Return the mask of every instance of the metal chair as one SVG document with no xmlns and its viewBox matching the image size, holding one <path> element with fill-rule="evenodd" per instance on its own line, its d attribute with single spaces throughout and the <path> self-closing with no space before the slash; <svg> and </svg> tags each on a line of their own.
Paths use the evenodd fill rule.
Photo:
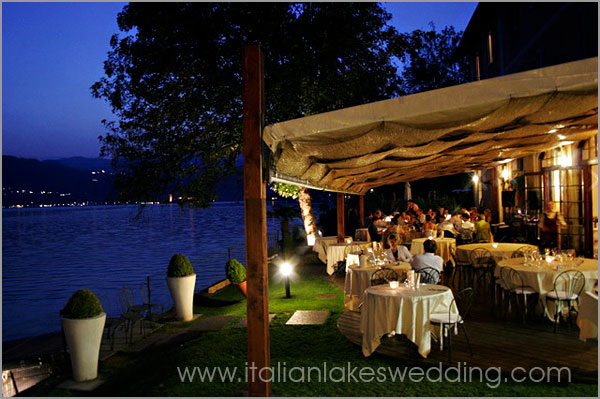
<svg viewBox="0 0 600 399">
<path fill-rule="evenodd" d="M 579 304 L 579 297 L 585 286 L 585 277 L 581 271 L 575 270 L 566 270 L 559 274 L 554 281 L 554 286 L 553 291 L 548 292 L 546 295 L 546 301 L 551 300 L 555 301 L 554 330 L 556 332 L 560 314 L 562 314 L 563 309 L 561 305 L 566 302 L 567 304 L 569 322 L 571 323 L 571 311 L 579 311 L 573 305 L 573 301 Z"/>
<path fill-rule="evenodd" d="M 527 297 L 535 296 L 539 293 L 529 286 L 526 286 L 523 282 L 522 275 L 516 270 L 508 268 L 509 273 L 508 277 L 509 291 L 509 303 L 510 301 L 510 296 L 514 295 L 515 301 L 516 301 L 517 309 L 520 311 L 521 304 L 519 302 L 519 298 L 523 298 L 523 323 L 525 324 L 527 316 L 528 310 L 528 304 Z M 531 303 L 535 304 L 537 301 Z"/>
<path fill-rule="evenodd" d="M 128 287 L 125 287 L 120 290 L 119 295 L 119 300 L 121 308 L 121 318 L 125 319 L 127 324 L 127 328 L 130 333 L 130 337 L 129 342 L 132 342 L 133 336 L 133 328 L 136 322 L 140 322 L 140 333 L 143 334 L 144 330 L 144 325 L 143 321 L 144 317 L 141 313 L 132 310 L 133 302 L 133 295 L 131 291 Z"/>
<path fill-rule="evenodd" d="M 394 270 L 383 268 L 385 269 L 380 269 L 376 271 L 372 274 L 370 278 L 370 282 L 371 286 L 382 285 L 390 282 L 391 281 L 399 281 L 398 274 Z"/>
<path fill-rule="evenodd" d="M 453 299 L 448 309 L 448 312 L 440 313 L 434 313 L 430 315 L 430 323 L 436 325 L 440 325 L 440 350 L 443 351 L 443 344 L 444 336 L 448 336 L 448 362 L 452 363 L 451 350 L 451 339 L 452 333 L 448 332 L 454 327 L 456 335 L 458 333 L 457 328 L 461 326 L 465 335 L 471 357 L 473 354 L 468 335 L 464 322 L 470 311 L 473 305 L 474 293 L 472 288 L 468 287 L 460 291 Z M 453 310 L 455 303 L 458 312 L 454 311 Z"/>
<path fill-rule="evenodd" d="M 110 300 L 109 296 L 105 293 L 98 293 L 98 296 L 101 302 L 106 314 L 105 331 L 109 340 L 111 350 L 114 350 L 115 333 L 119 328 L 123 329 L 126 337 L 127 337 L 128 333 L 126 329 L 128 325 L 126 320 L 120 317 L 116 317 L 112 316 L 117 312 L 113 304 Z"/>
<path fill-rule="evenodd" d="M 518 258 L 525 257 L 525 256 L 533 251 L 535 251 L 536 250 L 528 246 L 521 246 L 511 254 L 511 258 Z"/>
<path fill-rule="evenodd" d="M 420 282 L 424 284 L 437 284 L 440 280 L 440 271 L 431 267 L 427 267 L 417 271 L 418 274 L 420 274 Z"/>
<path fill-rule="evenodd" d="M 161 316 L 159 315 L 151 313 L 153 309 L 158 309 L 161 313 L 164 312 L 165 307 L 162 305 L 157 303 L 153 303 L 151 300 L 150 277 L 147 277 L 147 282 L 140 284 L 140 292 L 142 300 L 142 304 L 141 306 L 145 307 L 146 311 L 146 319 L 153 321 Z"/>
<path fill-rule="evenodd" d="M 491 252 L 485 248 L 476 248 L 471 251 L 470 255 L 471 265 L 470 270 L 472 274 L 471 281 L 472 285 L 478 288 L 488 281 L 488 275 L 490 283 L 494 277 L 493 275 L 496 263 Z"/>
</svg>

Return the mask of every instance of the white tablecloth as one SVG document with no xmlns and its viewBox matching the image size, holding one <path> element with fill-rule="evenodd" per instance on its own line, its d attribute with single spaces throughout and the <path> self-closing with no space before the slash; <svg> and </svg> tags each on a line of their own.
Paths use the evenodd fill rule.
<svg viewBox="0 0 600 399">
<path fill-rule="evenodd" d="M 327 248 L 329 244 L 337 243 L 337 236 L 329 236 L 325 237 L 317 237 L 313 246 L 313 251 L 318 253 L 318 258 L 324 263 L 327 263 Z M 349 236 L 345 238 L 350 238 Z"/>
<path fill-rule="evenodd" d="M 327 246 L 326 255 L 327 273 L 330 275 L 334 273 L 334 267 L 337 262 L 345 260 L 348 253 L 355 251 L 366 250 L 371 247 L 371 243 L 358 241 L 356 241 L 349 244 L 347 243 L 332 243 Z"/>
<path fill-rule="evenodd" d="M 456 250 L 456 239 L 452 238 L 433 238 L 436 242 L 438 247 L 436 253 L 438 255 L 443 259 L 445 266 L 448 261 L 452 261 L 454 263 L 452 255 Z M 418 238 L 412 240 L 411 245 L 410 252 L 414 255 L 423 254 L 424 252 L 423 244 L 429 238 Z"/>
<path fill-rule="evenodd" d="M 366 290 L 361 315 L 362 349 L 364 356 L 370 356 L 380 344 L 382 336 L 393 331 L 397 334 L 404 334 L 418 346 L 418 351 L 423 357 L 427 357 L 431 348 L 431 333 L 433 329 L 429 320 L 430 314 L 435 313 L 447 312 L 453 298 L 452 291 L 447 287 L 439 285 L 423 285 L 418 289 L 414 290 L 402 286 L 396 289 L 391 289 L 388 284 L 371 287 Z M 452 312 L 457 312 L 455 306 Z"/>
<path fill-rule="evenodd" d="M 501 260 L 510 258 L 517 249 L 524 247 L 534 250 L 538 250 L 538 247 L 528 244 L 502 243 L 476 243 L 470 244 L 461 245 L 456 247 L 456 257 L 458 262 L 465 263 L 470 263 L 470 256 L 472 251 L 477 248 L 483 248 L 489 251 L 497 262 L 501 261 Z"/>
<path fill-rule="evenodd" d="M 349 254 L 347 260 L 347 268 L 345 280 L 345 304 L 346 308 L 352 311 L 359 311 L 359 306 L 364 300 L 364 291 L 372 285 L 370 283 L 371 275 L 379 268 L 375 267 L 360 267 L 358 262 L 350 264 L 350 259 L 358 258 L 358 255 L 354 254 Z M 412 269 L 409 263 L 400 262 L 399 264 L 385 266 L 400 274 Z"/>
<path fill-rule="evenodd" d="M 545 263 L 540 266 L 524 265 L 524 258 L 513 258 L 499 261 L 495 270 L 495 276 L 500 278 L 500 267 L 508 267 L 518 271 L 521 277 L 523 285 L 530 287 L 540 294 L 540 304 L 543 308 L 544 312 L 549 319 L 553 320 L 554 310 L 546 308 L 546 302 L 545 297 L 548 292 L 554 290 L 554 281 L 561 272 L 568 270 L 577 270 L 582 272 L 585 278 L 585 284 L 583 292 L 592 291 L 595 281 L 598 277 L 598 260 L 594 259 L 584 259 L 583 263 L 576 267 L 571 267 L 561 266 L 561 270 L 555 270 L 557 265 L 554 261 L 549 265 Z"/>
<path fill-rule="evenodd" d="M 597 327 L 598 321 L 598 296 L 591 292 L 586 292 L 580 297 L 579 310 L 577 318 L 577 324 L 580 329 L 579 339 L 585 342 L 588 339 L 598 339 L 598 333 Z"/>
</svg>

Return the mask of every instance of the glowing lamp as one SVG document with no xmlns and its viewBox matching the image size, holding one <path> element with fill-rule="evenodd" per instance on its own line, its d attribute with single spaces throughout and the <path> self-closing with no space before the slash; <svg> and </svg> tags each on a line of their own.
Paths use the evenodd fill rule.
<svg viewBox="0 0 600 399">
<path fill-rule="evenodd" d="M 509 173 L 508 169 L 504 168 L 501 174 L 501 177 L 505 180 L 507 180 L 509 177 L 510 175 L 510 171 Z"/>
<path fill-rule="evenodd" d="M 316 239 L 315 235 L 313 234 L 311 234 L 307 236 L 307 245 L 310 246 L 314 246 Z"/>
<path fill-rule="evenodd" d="M 477 175 L 473 175 L 472 178 L 473 183 L 477 184 L 479 181 L 479 177 Z"/>
<path fill-rule="evenodd" d="M 291 298 L 290 287 L 290 282 L 289 277 L 291 274 L 293 270 L 292 266 L 289 262 L 285 262 L 280 265 L 280 270 L 279 268 L 280 273 L 284 276 L 285 280 L 286 299 L 287 298 Z"/>
<path fill-rule="evenodd" d="M 497 243 L 493 243 L 492 246 L 494 248 L 498 248 L 498 244 Z"/>
<path fill-rule="evenodd" d="M 389 287 L 392 289 L 397 289 L 399 285 L 399 282 L 397 281 L 390 281 L 389 283 Z"/>
</svg>

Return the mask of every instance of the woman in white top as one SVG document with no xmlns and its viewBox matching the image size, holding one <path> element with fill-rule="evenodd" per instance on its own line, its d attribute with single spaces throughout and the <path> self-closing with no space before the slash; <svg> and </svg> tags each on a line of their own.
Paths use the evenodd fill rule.
<svg viewBox="0 0 600 399">
<path fill-rule="evenodd" d="M 402 245 L 398 245 L 398 237 L 394 232 L 388 236 L 388 240 L 389 248 L 385 252 L 385 258 L 390 262 L 395 262 L 399 261 L 404 262 L 412 262 L 412 256 L 410 252 L 407 247 Z"/>
</svg>

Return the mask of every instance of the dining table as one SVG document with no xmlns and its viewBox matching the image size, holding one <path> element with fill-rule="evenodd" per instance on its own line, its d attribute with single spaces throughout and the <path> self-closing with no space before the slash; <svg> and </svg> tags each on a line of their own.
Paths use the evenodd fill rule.
<svg viewBox="0 0 600 399">
<path fill-rule="evenodd" d="M 358 253 L 355 252 L 348 255 L 347 260 L 347 267 L 344 290 L 345 296 L 345 308 L 351 311 L 360 311 L 360 305 L 364 300 L 364 294 L 365 290 L 371 287 L 371 275 L 383 267 L 372 264 L 365 266 L 361 266 Z M 411 264 L 404 262 L 386 263 L 384 267 L 395 271 L 400 276 L 411 270 Z"/>
<path fill-rule="evenodd" d="M 337 243 L 337 236 L 328 236 L 324 237 L 316 237 L 312 250 L 318 254 L 318 258 L 324 263 L 327 263 L 327 248 L 330 244 Z M 345 241 L 348 240 L 352 240 L 352 237 L 345 237 Z"/>
<path fill-rule="evenodd" d="M 512 269 L 518 272 L 524 286 L 531 288 L 540 295 L 540 302 L 546 317 L 552 320 L 554 312 L 548 308 L 545 300 L 547 293 L 554 290 L 554 282 L 559 274 L 567 270 L 578 270 L 585 276 L 585 284 L 582 292 L 592 291 L 595 284 L 598 278 L 598 260 L 589 258 L 576 258 L 572 264 L 553 261 L 549 263 L 545 261 L 537 262 L 528 261 L 526 258 L 518 257 L 520 258 L 511 258 L 502 260 L 497 263 L 494 273 L 501 280 L 503 285 L 510 284 L 519 284 L 522 282 L 508 281 L 503 283 L 500 271 L 503 267 Z"/>
<path fill-rule="evenodd" d="M 597 293 L 591 292 L 586 292 L 580 297 L 579 310 L 576 323 L 580 330 L 579 335 L 579 339 L 584 342 L 588 339 L 598 339 L 598 297 Z"/>
<path fill-rule="evenodd" d="M 513 253 L 522 248 L 525 248 L 532 251 L 537 251 L 538 247 L 530 244 L 514 243 L 474 243 L 461 245 L 456 247 L 456 258 L 459 263 L 465 264 L 471 263 L 471 253 L 476 249 L 482 248 L 489 251 L 494 259 L 498 262 L 512 257 Z"/>
<path fill-rule="evenodd" d="M 432 238 L 437 244 L 437 249 L 435 254 L 439 256 L 444 260 L 443 265 L 446 265 L 449 261 L 454 264 L 453 254 L 455 253 L 456 249 L 456 239 L 443 237 L 436 238 Z M 412 255 L 417 255 L 425 253 L 423 245 L 429 238 L 425 237 L 421 238 L 413 239 L 410 247 L 410 251 Z"/>
<path fill-rule="evenodd" d="M 335 266 L 338 262 L 346 260 L 346 256 L 351 252 L 358 251 L 366 251 L 370 248 L 372 248 L 372 244 L 368 242 L 360 241 L 354 241 L 349 243 L 348 242 L 340 243 L 331 243 L 327 245 L 326 254 L 326 259 L 327 271 L 328 275 L 332 275 L 335 271 Z"/>
<path fill-rule="evenodd" d="M 409 340 L 417 345 L 419 354 L 426 358 L 431 351 L 431 334 L 435 329 L 430 322 L 430 315 L 434 313 L 444 313 L 449 311 L 452 305 L 452 313 L 458 313 L 451 289 L 446 286 L 422 284 L 417 288 L 406 287 L 401 284 L 398 288 L 391 288 L 388 283 L 371 287 L 365 290 L 363 305 L 361 311 L 362 351 L 364 356 L 370 356 L 379 346 L 384 335 L 404 334 Z"/>
</svg>

